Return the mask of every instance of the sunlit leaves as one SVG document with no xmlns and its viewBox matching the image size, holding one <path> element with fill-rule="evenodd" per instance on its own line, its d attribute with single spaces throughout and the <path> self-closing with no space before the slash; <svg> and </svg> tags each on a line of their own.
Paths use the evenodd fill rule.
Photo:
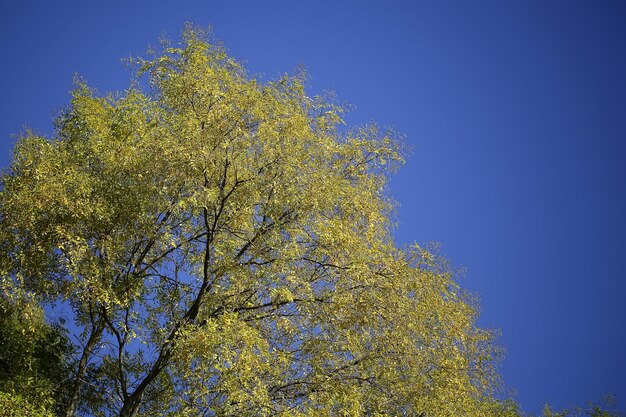
<svg viewBox="0 0 626 417">
<path fill-rule="evenodd" d="M 265 83 L 253 78 L 219 46 L 209 43 L 197 28 L 187 28 L 180 46 L 167 45 L 147 58 L 134 60 L 139 72 L 130 90 L 101 97 L 79 81 L 52 140 L 29 133 L 18 143 L 10 173 L 4 177 L 1 203 L 3 230 L 10 248 L 5 275 L 48 300 L 69 304 L 81 332 L 84 366 L 77 369 L 78 380 L 92 378 L 79 404 L 97 415 L 255 415 L 369 416 L 380 415 L 478 415 L 494 384 L 492 334 L 476 327 L 476 305 L 454 281 L 454 275 L 443 259 L 418 247 L 402 250 L 396 247 L 391 236 L 393 204 L 386 191 L 387 178 L 405 161 L 400 136 L 371 124 L 360 128 L 343 126 L 343 107 L 322 97 L 308 98 L 303 75 L 287 76 Z"/>
</svg>

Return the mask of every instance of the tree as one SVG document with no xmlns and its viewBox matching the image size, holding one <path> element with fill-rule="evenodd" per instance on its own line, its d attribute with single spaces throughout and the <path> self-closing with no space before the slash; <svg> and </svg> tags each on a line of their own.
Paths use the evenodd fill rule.
<svg viewBox="0 0 626 417">
<path fill-rule="evenodd" d="M 549 405 L 545 405 L 542 413 L 543 417 L 581 417 L 585 416 L 592 417 L 619 417 L 624 415 L 617 411 L 615 399 L 613 395 L 605 395 L 602 399 L 602 401 L 596 402 L 589 401 L 586 408 L 578 407 L 573 407 L 559 411 L 554 411 Z"/>
<path fill-rule="evenodd" d="M 415 245 L 402 250 L 393 243 L 391 217 L 394 206 L 386 191 L 387 178 L 403 161 L 403 147 L 397 134 L 371 125 L 354 129 L 343 126 L 343 109 L 327 98 L 306 96 L 302 74 L 263 83 L 247 75 L 242 66 L 197 28 L 187 27 L 180 47 L 167 45 L 147 58 L 133 61 L 138 73 L 125 93 L 100 96 L 82 81 L 78 81 L 69 106 L 57 120 L 55 136 L 51 139 L 29 132 L 16 144 L 12 165 L 2 180 L 0 207 L 5 251 L 4 278 L 10 285 L 32 292 L 44 303 L 59 303 L 71 309 L 79 342 L 67 415 L 140 416 L 393 415 L 436 416 L 482 415 L 495 383 L 493 333 L 476 326 L 477 303 L 459 287 L 448 264 L 435 253 Z"/>
<path fill-rule="evenodd" d="M 30 299 L 5 291 L 0 299 L 0 415 L 15 416 L 23 417 L 30 416 L 53 416 L 55 411 L 62 411 L 67 395 L 68 359 L 71 353 L 71 346 L 63 330 L 58 326 L 52 326 L 46 323 L 41 308 Z"/>
</svg>

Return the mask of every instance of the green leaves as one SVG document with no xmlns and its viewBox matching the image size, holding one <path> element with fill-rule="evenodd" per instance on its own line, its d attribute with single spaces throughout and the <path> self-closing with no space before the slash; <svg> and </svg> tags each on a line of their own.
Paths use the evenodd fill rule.
<svg viewBox="0 0 626 417">
<path fill-rule="evenodd" d="M 69 361 L 72 350 L 65 333 L 57 326 L 48 325 L 44 320 L 43 311 L 31 298 L 5 286 L 3 295 L 0 299 L 0 404 L 3 410 L 10 410 L 8 415 L 23 416 L 52 416 L 54 411 L 62 408 L 67 395 L 67 379 L 69 375 Z"/>
</svg>

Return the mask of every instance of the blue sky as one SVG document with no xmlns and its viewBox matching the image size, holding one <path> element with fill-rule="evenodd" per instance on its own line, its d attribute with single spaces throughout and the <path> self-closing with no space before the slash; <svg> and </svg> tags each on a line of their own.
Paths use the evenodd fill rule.
<svg viewBox="0 0 626 417">
<path fill-rule="evenodd" d="M 507 356 L 501 368 L 504 379 L 527 411 L 537 411 L 546 401 L 562 408 L 615 392 L 623 410 L 626 403 L 626 277 L 624 239 L 626 228 L 626 3 L 617 1 L 329 2 L 236 1 L 124 2 L 3 2 L 0 8 L 0 167 L 9 165 L 12 137 L 27 125 L 49 135 L 53 113 L 68 102 L 73 73 L 78 73 L 102 91 L 126 89 L 129 73 L 119 59 L 141 54 L 164 32 L 174 39 L 187 21 L 211 27 L 235 58 L 246 61 L 250 72 L 272 77 L 304 64 L 311 75 L 310 91 L 334 90 L 340 98 L 356 106 L 347 121 L 358 124 L 373 120 L 406 134 L 415 151 L 390 186 L 400 205 L 397 238 L 400 243 L 440 241 L 445 255 L 468 271 L 462 283 L 482 298 L 482 325 L 500 328 Z"/>
</svg>

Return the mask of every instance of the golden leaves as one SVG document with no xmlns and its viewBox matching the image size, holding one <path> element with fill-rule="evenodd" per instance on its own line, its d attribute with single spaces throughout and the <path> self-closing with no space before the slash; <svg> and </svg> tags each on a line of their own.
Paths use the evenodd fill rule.
<svg viewBox="0 0 626 417">
<path fill-rule="evenodd" d="M 210 409 L 221 415 L 401 415 L 437 411 L 437 415 L 460 415 L 487 392 L 492 372 L 489 333 L 475 327 L 475 307 L 455 282 L 446 261 L 417 246 L 404 251 L 394 245 L 390 220 L 393 204 L 385 192 L 388 177 L 405 159 L 401 137 L 370 124 L 360 128 L 344 129 L 341 107 L 320 97 L 307 98 L 302 77 L 285 77 L 264 84 L 248 77 L 242 66 L 193 30 L 185 33 L 181 47 L 167 47 L 150 59 L 138 60 L 140 76 L 147 76 L 151 90 L 131 89 L 121 94 L 99 97 L 84 84 L 78 84 L 67 112 L 57 121 L 58 132 L 54 140 L 29 135 L 17 146 L 11 173 L 4 177 L 0 205 L 19 265 L 12 268 L 29 277 L 33 289 L 46 287 L 49 297 L 69 300 L 78 323 L 88 331 L 106 321 L 99 357 L 103 359 L 98 383 L 110 391 L 128 389 L 117 398 L 115 408 L 142 396 L 132 391 L 158 385 L 163 394 L 144 407 L 192 416 L 194 411 Z"/>
</svg>

